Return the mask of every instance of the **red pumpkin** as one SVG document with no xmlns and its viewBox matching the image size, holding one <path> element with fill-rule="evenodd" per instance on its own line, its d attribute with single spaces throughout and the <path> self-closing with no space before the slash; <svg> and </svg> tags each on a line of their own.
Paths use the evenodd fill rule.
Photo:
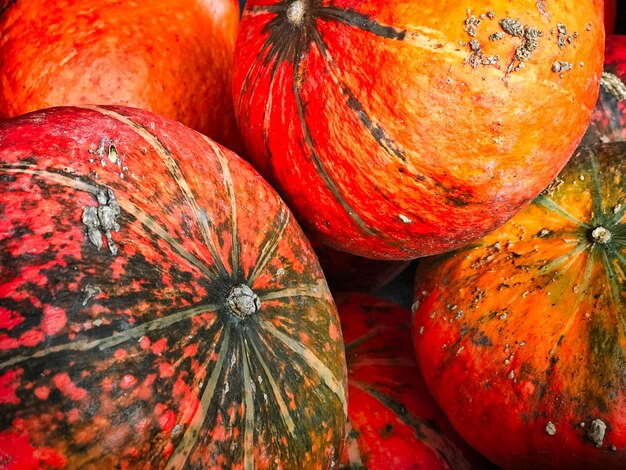
<svg viewBox="0 0 626 470">
<path fill-rule="evenodd" d="M 338 460 L 345 427 L 345 359 L 338 315 L 314 253 L 288 209 L 264 180 L 236 155 L 186 127 L 145 111 L 120 107 L 52 108 L 0 123 L 0 460 L 4 468 L 51 466 L 113 468 L 331 468 Z"/>
<path fill-rule="evenodd" d="M 236 0 L 170 0 L 158 2 L 138 2 L 106 0 L 22 0 L 0 2 L 0 118 L 13 117 L 27 112 L 52 106 L 90 104 L 121 104 L 150 110 L 181 122 L 215 139 L 234 150 L 242 148 L 234 117 L 230 88 L 233 49 L 239 21 L 239 6 Z"/>
<path fill-rule="evenodd" d="M 611 35 L 606 38 L 605 61 L 599 96 L 589 126 L 582 142 L 583 145 L 591 145 L 602 142 L 621 141 L 626 140 L 626 35 Z"/>
<path fill-rule="evenodd" d="M 251 162 L 277 187 L 304 226 L 331 247 L 370 258 L 408 259 L 449 250 L 468 243 L 502 224 L 547 186 L 572 154 L 583 135 L 595 103 L 602 69 L 603 33 L 603 0 L 581 0 L 574 7 L 562 2 L 495 0 L 468 11 L 473 6 L 456 0 L 436 1 L 379 0 L 330 2 L 318 0 L 251 0 L 246 3 L 235 48 L 234 87 L 235 112 Z"/>
<path fill-rule="evenodd" d="M 340 315 L 345 342 L 348 371 L 348 405 L 349 427 L 347 441 L 341 461 L 342 467 L 352 469 L 453 469 L 484 468 L 491 467 L 460 439 L 428 391 L 416 363 L 410 332 L 410 310 L 368 294 L 358 293 L 346 293 L 335 296 Z"/>
<path fill-rule="evenodd" d="M 626 244 L 626 142 L 616 142 L 580 149 L 556 180 L 542 195 L 505 225 L 474 244 L 447 256 L 425 260 L 419 265 L 416 281 L 413 330 L 417 357 L 428 386 L 459 434 L 488 458 L 505 469 L 626 469 L 626 306 L 625 302 Z"/>
</svg>

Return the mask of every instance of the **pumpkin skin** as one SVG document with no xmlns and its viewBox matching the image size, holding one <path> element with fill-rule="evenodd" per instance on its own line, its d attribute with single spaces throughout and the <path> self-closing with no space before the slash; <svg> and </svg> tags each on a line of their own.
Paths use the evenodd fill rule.
<svg viewBox="0 0 626 470">
<path fill-rule="evenodd" d="M 626 220 L 625 213 L 626 142 L 616 142 L 580 149 L 551 186 L 531 204 L 502 227 L 467 248 L 420 263 L 416 277 L 413 332 L 417 356 L 427 384 L 457 431 L 476 449 L 502 468 L 624 468 L 626 464 L 626 341 L 624 273 Z"/>
<path fill-rule="evenodd" d="M 599 96 L 588 128 L 581 145 L 592 145 L 603 142 L 622 141 L 626 140 L 626 35 L 609 35 L 606 40 L 604 72 L 602 76 Z"/>
<path fill-rule="evenodd" d="M 597 97 L 604 45 L 603 0 L 586 0 L 577 3 L 493 0 L 468 13 L 468 4 L 451 0 L 434 2 L 389 0 L 379 1 L 253 0 L 246 2 L 235 49 L 233 88 L 235 112 L 250 162 L 275 185 L 305 228 L 333 248 L 370 258 L 409 259 L 457 248 L 501 225 L 549 184 L 573 153 L 585 131 Z"/>
<path fill-rule="evenodd" d="M 13 117 L 27 112 L 52 106 L 94 104 L 119 104 L 150 110 L 181 122 L 209 136 L 235 151 L 243 149 L 234 117 L 230 88 L 232 69 L 232 55 L 239 22 L 239 6 L 236 0 L 170 0 L 158 2 L 130 2 L 111 0 L 61 0 L 53 2 L 42 0 L 3 1 L 0 8 L 0 118 Z"/>
<path fill-rule="evenodd" d="M 383 469 L 387 468 L 408 469 L 447 469 L 492 468 L 488 463 L 460 439 L 426 387 L 416 362 L 411 336 L 411 310 L 369 294 L 352 292 L 335 295 L 345 341 L 348 372 L 348 432 L 340 467 L 348 469 Z"/>
<path fill-rule="evenodd" d="M 345 427 L 346 405 L 345 359 L 339 319 L 318 262 L 305 236 L 275 192 L 245 161 L 195 131 L 146 111 L 121 107 L 52 108 L 0 123 L 0 254 L 0 461 L 9 468 L 52 466 L 112 468 L 290 468 L 330 468 L 338 462 Z"/>
</svg>

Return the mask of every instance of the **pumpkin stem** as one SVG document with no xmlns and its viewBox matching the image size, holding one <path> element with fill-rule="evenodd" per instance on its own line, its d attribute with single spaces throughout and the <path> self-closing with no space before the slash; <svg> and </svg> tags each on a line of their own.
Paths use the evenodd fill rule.
<svg viewBox="0 0 626 470">
<path fill-rule="evenodd" d="M 296 0 L 291 3 L 287 9 L 286 14 L 288 21 L 294 25 L 298 26 L 302 24 L 304 17 L 305 9 L 305 5 L 303 0 Z"/>
<path fill-rule="evenodd" d="M 238 318 L 243 319 L 259 311 L 261 306 L 260 299 L 246 284 L 241 284 L 236 286 L 232 287 L 227 298 L 227 304 L 232 314 Z"/>
<path fill-rule="evenodd" d="M 606 244 L 611 240 L 612 236 L 610 231 L 603 227 L 599 226 L 592 231 L 591 235 L 594 242 L 601 244 Z"/>
</svg>

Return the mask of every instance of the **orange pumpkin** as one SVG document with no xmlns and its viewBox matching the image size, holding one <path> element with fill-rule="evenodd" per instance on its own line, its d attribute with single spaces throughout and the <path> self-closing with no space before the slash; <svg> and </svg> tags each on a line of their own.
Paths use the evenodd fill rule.
<svg viewBox="0 0 626 470">
<path fill-rule="evenodd" d="M 587 469 L 626 469 L 626 142 L 616 142 L 580 149 L 553 184 L 529 206 L 502 227 L 471 246 L 446 256 L 423 260 L 418 269 L 415 291 L 414 337 L 416 353 L 427 384 L 459 433 L 483 454 L 502 468 Z"/>
<path fill-rule="evenodd" d="M 250 160 L 279 190 L 306 228 L 332 247 L 370 258 L 407 259 L 440 252 L 464 245 L 501 225 L 533 198 L 558 174 L 581 140 L 596 101 L 604 48 L 603 0 L 564 2 L 492 0 L 474 5 L 455 0 L 429 1 L 401 0 L 250 0 L 246 4 L 235 49 L 234 82 L 235 111 Z"/>
<path fill-rule="evenodd" d="M 158 2 L 138 2 L 107 0 L 21 0 L 0 2 L 0 118 L 8 118 L 38 109 L 61 105 L 100 104 L 118 104 L 139 107 L 179 121 L 217 140 L 235 151 L 242 149 L 234 118 L 230 89 L 233 49 L 239 21 L 239 6 L 235 0 L 170 0 Z"/>
</svg>

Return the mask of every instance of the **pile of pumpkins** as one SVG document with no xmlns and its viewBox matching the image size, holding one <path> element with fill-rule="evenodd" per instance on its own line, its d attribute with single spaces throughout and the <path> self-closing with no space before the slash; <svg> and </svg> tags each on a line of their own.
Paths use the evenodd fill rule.
<svg viewBox="0 0 626 470">
<path fill-rule="evenodd" d="M 0 469 L 62 468 L 431 469 L 626 468 L 626 36 L 613 35 L 617 2 L 593 0 L 559 2 L 494 0 L 482 2 L 249 0 L 241 14 L 237 0 L 146 2 L 21 0 L 0 5 Z M 399 276 L 411 283 L 409 298 L 394 303 L 380 294 Z"/>
</svg>

